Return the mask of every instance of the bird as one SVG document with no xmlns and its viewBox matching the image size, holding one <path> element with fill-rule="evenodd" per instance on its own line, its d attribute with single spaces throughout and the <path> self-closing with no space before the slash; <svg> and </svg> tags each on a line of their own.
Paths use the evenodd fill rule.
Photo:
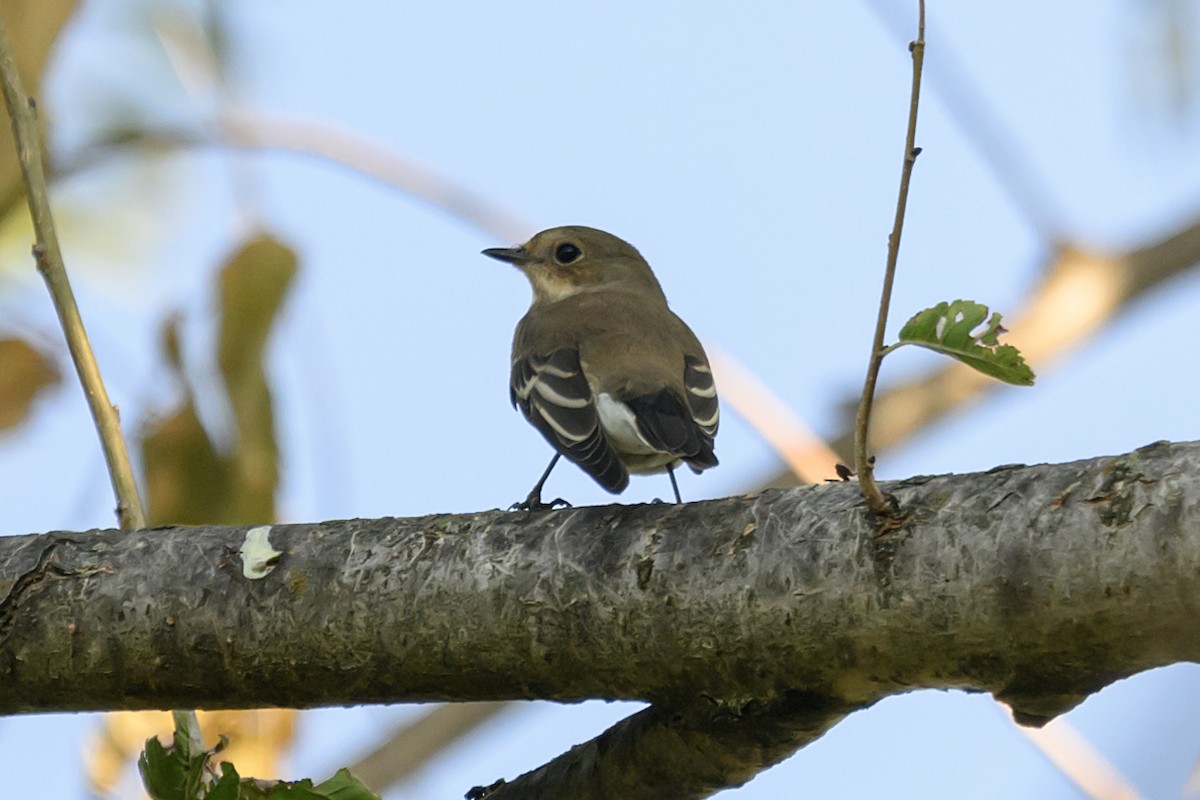
<svg viewBox="0 0 1200 800">
<path fill-rule="evenodd" d="M 569 504 L 560 498 L 544 504 L 540 493 L 561 456 L 576 464 L 610 493 L 618 494 L 628 487 L 630 474 L 668 473 L 677 503 L 682 502 L 673 470 L 681 461 L 698 473 L 719 464 L 713 446 L 719 423 L 719 403 L 709 360 L 695 334 L 669 307 L 664 293 L 649 265 L 635 247 L 611 233 L 585 226 L 561 226 L 541 231 L 520 246 L 487 248 L 481 254 L 512 264 L 526 275 L 534 292 L 530 308 L 516 326 L 512 344 L 510 401 L 556 450 L 551 461 L 525 500 L 511 507 L 532 512 Z"/>
</svg>

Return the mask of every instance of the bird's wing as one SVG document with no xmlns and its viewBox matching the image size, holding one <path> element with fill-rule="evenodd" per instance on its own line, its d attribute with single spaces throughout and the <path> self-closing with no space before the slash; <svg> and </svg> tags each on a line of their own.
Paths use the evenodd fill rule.
<svg viewBox="0 0 1200 800">
<path fill-rule="evenodd" d="M 716 435 L 719 423 L 719 407 L 714 380 L 708 363 L 701 358 L 688 355 L 685 358 L 684 380 L 688 402 L 693 420 L 710 440 Z"/>
<path fill-rule="evenodd" d="M 703 359 L 688 355 L 684 359 L 684 385 L 687 395 L 686 400 L 670 388 L 624 401 L 635 417 L 639 434 L 647 444 L 657 450 L 678 455 L 698 472 L 718 464 L 713 447 L 719 421 L 719 408 L 714 381 L 708 365 Z"/>
<path fill-rule="evenodd" d="M 513 403 L 557 450 L 579 466 L 611 493 L 621 492 L 628 484 L 628 473 L 602 432 L 591 389 L 581 367 L 578 350 L 572 347 L 559 349 L 545 356 L 531 354 L 515 359 L 512 366 L 510 396 Z"/>
<path fill-rule="evenodd" d="M 717 465 L 718 461 L 713 450 L 713 436 L 698 423 L 687 403 L 673 389 L 665 388 L 658 392 L 631 398 L 624 401 L 634 415 L 639 435 L 648 445 L 656 450 L 678 456 L 696 471 Z"/>
</svg>

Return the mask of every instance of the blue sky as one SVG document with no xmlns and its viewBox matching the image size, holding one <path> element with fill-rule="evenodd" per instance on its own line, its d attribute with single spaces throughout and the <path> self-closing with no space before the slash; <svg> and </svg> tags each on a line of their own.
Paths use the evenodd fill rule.
<svg viewBox="0 0 1200 800">
<path fill-rule="evenodd" d="M 739 359 L 819 432 L 836 430 L 838 404 L 862 384 L 900 167 L 910 71 L 907 51 L 886 20 L 914 26 L 916 4 L 824 3 L 495 3 L 228 3 L 230 87 L 226 101 L 257 112 L 317 120 L 357 134 L 470 188 L 536 229 L 567 223 L 600 226 L 633 242 L 652 263 L 674 307 L 704 339 Z M 185 310 L 193 370 L 210 375 L 211 270 L 255 220 L 299 251 L 302 270 L 270 354 L 285 456 L 281 507 L 289 521 L 466 511 L 505 506 L 527 494 L 550 451 L 507 402 L 508 354 L 512 327 L 528 305 L 530 291 L 519 272 L 477 254 L 483 246 L 508 245 L 414 199 L 331 164 L 283 152 L 231 155 L 207 149 L 135 167 L 127 160 L 77 176 L 61 188 L 67 252 L 108 385 L 128 421 L 171 400 L 152 336 L 167 309 Z M 1156 100 L 1162 85 L 1142 4 L 1109 0 L 1080 6 L 1017 0 L 1008 4 L 931 4 L 920 144 L 889 334 L 914 310 L 962 296 L 1016 313 L 1048 250 L 1040 225 L 1087 246 L 1126 248 L 1200 211 L 1200 124 L 1194 106 L 1175 122 Z M 1198 377 L 1187 364 L 1200 280 L 1192 274 L 1159 289 L 1027 390 L 1009 389 L 880 459 L 883 478 L 1120 453 L 1158 439 L 1196 440 Z M 919 691 L 853 716 L 813 746 L 726 797 L 1059 797 L 1077 796 L 983 696 Z M 185 91 L 144 21 L 151 0 L 92 0 L 67 36 L 46 94 L 62 148 L 78 147 L 115 108 L 145 120 L 212 130 L 214 95 Z M 25 429 L 0 441 L 1 531 L 9 533 L 112 525 L 110 495 L 84 403 L 68 383 Z M 1151 798 L 1179 797 L 1187 772 L 1200 756 L 1199 668 L 1184 665 L 1121 682 L 1067 715 Z M 575 706 L 530 705 L 494 722 L 394 797 L 456 797 L 472 785 L 519 774 L 632 712 L 628 705 L 592 703 Z M 0 766 L 19 767 L 33 797 L 82 797 L 77 763 L 58 758 L 62 743 L 80 740 L 94 716 L 0 719 Z M 321 775 L 414 711 L 410 707 L 316 711 L 302 731 L 294 773 Z M 717 445 L 721 468 L 680 480 L 685 499 L 741 492 L 780 466 L 768 446 L 727 407 Z M 964 81 L 1058 213 L 1035 220 L 1012 195 L 951 92 Z M 0 236 L 0 309 L 23 326 L 54 333 L 49 304 L 27 273 L 27 241 Z M 580 471 L 559 467 L 546 491 L 582 505 L 611 501 Z M 884 365 L 884 384 L 929 368 L 930 358 L 900 351 Z M 638 478 L 621 502 L 668 496 L 666 478 Z"/>
</svg>

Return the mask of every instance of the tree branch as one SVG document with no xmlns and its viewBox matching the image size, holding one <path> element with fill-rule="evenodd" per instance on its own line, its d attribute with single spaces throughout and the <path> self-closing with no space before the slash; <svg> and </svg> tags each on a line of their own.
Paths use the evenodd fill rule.
<svg viewBox="0 0 1200 800">
<path fill-rule="evenodd" d="M 897 533 L 879 538 L 853 484 L 834 483 L 695 504 L 597 507 L 529 515 L 499 512 L 269 527 L 269 548 L 238 554 L 250 536 L 244 527 L 161 528 L 129 533 L 53 533 L 0 539 L 0 712 L 160 707 L 307 706 L 409 700 L 628 698 L 650 700 L 654 705 L 536 771 L 490 791 L 497 797 L 699 797 L 745 780 L 822 734 L 842 716 L 887 695 L 925 686 L 988 690 L 1012 705 L 1023 722 L 1044 722 L 1113 680 L 1156 666 L 1200 658 L 1200 444 L 1160 444 L 1125 455 L 1060 465 L 998 468 L 983 474 L 913 478 L 887 487 L 913 515 Z M 247 563 L 265 560 L 266 576 L 246 578 Z"/>
<path fill-rule="evenodd" d="M 665 800 L 699 800 L 723 789 L 739 786 L 820 736 L 848 714 L 861 706 L 843 704 L 829 697 L 796 692 L 771 703 L 750 702 L 731 704 L 702 699 L 682 708 L 652 706 L 624 720 L 597 737 L 513 781 L 471 791 L 470 796 L 498 800 Z"/>
<path fill-rule="evenodd" d="M 1158 445 L 1123 456 L 1053 466 L 1007 467 L 980 474 L 912 479 L 887 486 L 914 515 L 898 534 L 878 539 L 853 485 L 831 484 L 693 504 L 595 507 L 529 515 L 505 512 L 273 526 L 269 544 L 283 555 L 264 579 L 245 578 L 240 554 L 248 530 L 230 527 L 163 528 L 134 533 L 53 533 L 0 539 L 0 712 L 190 707 L 313 706 L 410 700 L 635 698 L 676 705 L 703 696 L 770 703 L 797 691 L 857 704 L 921 686 L 973 688 L 997 693 L 1027 718 L 1050 718 L 1117 676 L 1200 656 L 1194 621 L 1200 613 L 1200 444 Z"/>
</svg>

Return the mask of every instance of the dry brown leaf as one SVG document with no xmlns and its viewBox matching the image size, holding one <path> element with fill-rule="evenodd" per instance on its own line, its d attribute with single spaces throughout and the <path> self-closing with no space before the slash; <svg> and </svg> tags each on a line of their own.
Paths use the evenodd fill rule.
<svg viewBox="0 0 1200 800">
<path fill-rule="evenodd" d="M 61 376 L 55 363 L 48 357 L 23 340 L 16 338 L 0 339 L 0 431 L 17 426 L 29 416 L 33 402 L 42 391 L 59 383 Z"/>
<path fill-rule="evenodd" d="M 36 99 L 40 93 L 40 84 L 54 43 L 63 26 L 75 10 L 78 0 L 4 0 L 0 5 L 0 14 L 7 30 L 22 81 L 30 95 Z M 7 212 L 14 203 L 24 197 L 19 166 L 10 125 L 0 125 L 0 216 Z"/>
</svg>

